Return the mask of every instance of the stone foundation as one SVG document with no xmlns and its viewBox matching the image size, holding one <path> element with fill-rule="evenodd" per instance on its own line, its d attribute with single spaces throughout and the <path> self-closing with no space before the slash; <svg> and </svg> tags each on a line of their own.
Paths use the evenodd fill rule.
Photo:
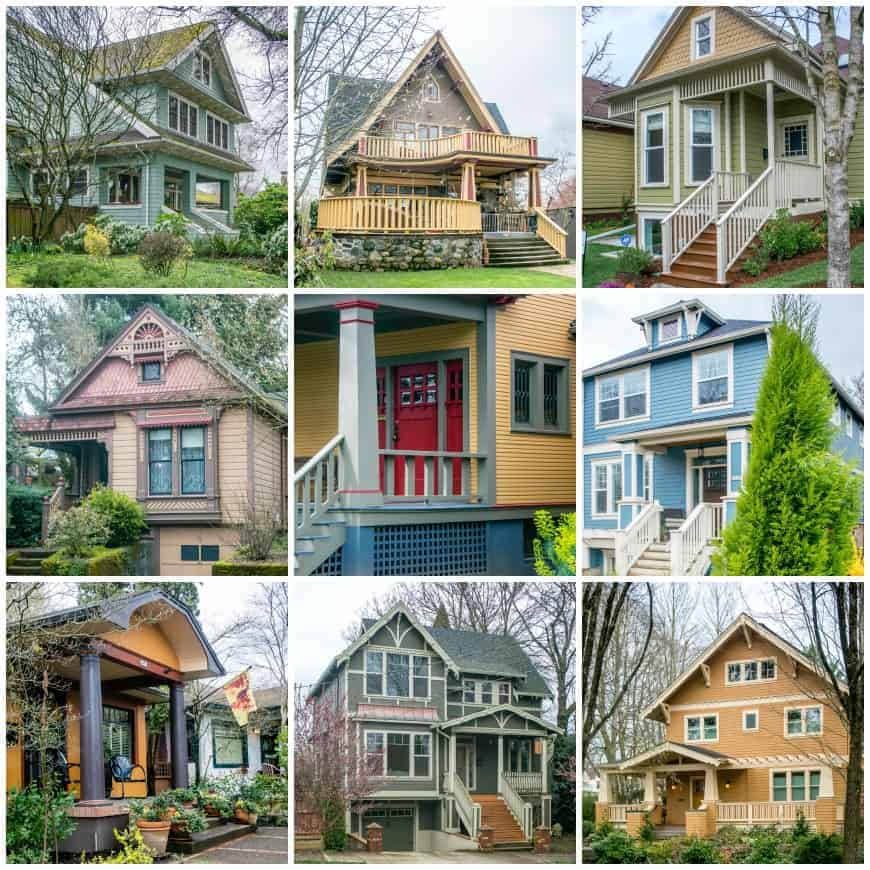
<svg viewBox="0 0 870 870">
<path fill-rule="evenodd" d="M 390 233 L 386 234 L 334 234 L 335 268 L 345 270 L 378 272 L 387 271 L 411 271 L 465 267 L 474 268 L 482 266 L 483 246 L 483 234 L 416 234 Z"/>
</svg>

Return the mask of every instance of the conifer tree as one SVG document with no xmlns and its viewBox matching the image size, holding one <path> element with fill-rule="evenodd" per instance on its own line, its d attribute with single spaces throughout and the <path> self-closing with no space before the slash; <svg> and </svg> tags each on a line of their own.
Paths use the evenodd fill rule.
<svg viewBox="0 0 870 870">
<path fill-rule="evenodd" d="M 439 604 L 437 612 L 432 626 L 436 628 L 450 628 L 449 619 L 446 609 L 443 604 Z"/>
<path fill-rule="evenodd" d="M 835 430 L 831 422 L 834 405 L 830 379 L 816 357 L 814 345 L 816 309 L 811 311 L 807 322 L 805 308 L 796 321 L 793 308 L 776 301 L 771 352 L 760 387 L 753 426 L 749 461 L 734 520 L 725 529 L 722 544 L 713 559 L 715 574 L 743 576 L 793 576 L 844 575 L 852 554 L 852 529 L 859 520 L 862 482 L 849 463 L 833 451 Z"/>
</svg>

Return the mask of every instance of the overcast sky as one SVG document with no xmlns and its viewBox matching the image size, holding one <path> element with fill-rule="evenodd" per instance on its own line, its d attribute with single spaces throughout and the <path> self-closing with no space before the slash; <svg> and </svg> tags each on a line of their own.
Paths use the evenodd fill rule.
<svg viewBox="0 0 870 870">
<path fill-rule="evenodd" d="M 612 80 L 619 84 L 626 85 L 643 57 L 650 48 L 675 8 L 674 6 L 634 5 L 604 5 L 601 11 L 590 24 L 584 25 L 582 29 L 583 54 L 591 51 L 594 44 L 602 42 L 609 31 L 613 33 L 610 56 Z M 848 37 L 849 28 L 848 17 L 845 12 L 838 17 L 837 32 Z M 817 30 L 810 35 L 813 42 L 817 42 Z M 724 4 L 729 5 L 747 5 L 743 4 Z"/>
<path fill-rule="evenodd" d="M 585 294 L 582 304 L 582 368 L 588 368 L 641 347 L 644 343 L 640 327 L 630 321 L 633 317 L 664 307 L 681 299 L 695 298 L 690 295 L 662 294 Z M 820 295 L 814 297 L 821 305 L 818 329 L 819 348 L 822 360 L 837 380 L 845 386 L 864 369 L 864 303 L 862 294 Z M 769 320 L 773 296 L 768 294 L 739 294 L 733 291 L 722 295 L 709 294 L 696 297 L 725 319 Z"/>
</svg>

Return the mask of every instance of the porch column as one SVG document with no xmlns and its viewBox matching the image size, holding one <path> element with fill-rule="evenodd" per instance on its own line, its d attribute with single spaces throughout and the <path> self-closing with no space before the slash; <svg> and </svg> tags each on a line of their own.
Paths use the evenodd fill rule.
<svg viewBox="0 0 870 870">
<path fill-rule="evenodd" d="M 766 111 L 767 133 L 768 167 L 773 167 L 775 163 L 775 119 L 774 96 L 774 84 L 772 80 L 772 62 L 766 60 L 766 70 L 770 66 L 766 88 Z M 773 183 L 768 183 L 769 197 L 769 206 L 772 212 L 776 209 L 776 185 L 774 176 Z"/>
<path fill-rule="evenodd" d="M 467 162 L 462 165 L 462 177 L 461 192 L 460 199 L 465 200 L 476 201 L 475 164 L 472 162 Z"/>
<path fill-rule="evenodd" d="M 343 474 L 338 492 L 344 507 L 373 506 L 383 504 L 379 475 L 375 343 L 373 313 L 378 307 L 376 303 L 358 299 L 336 304 L 340 319 L 339 358 L 339 404 L 338 433 L 344 436 L 343 452 Z"/>
<path fill-rule="evenodd" d="M 80 654 L 80 797 L 82 802 L 101 801 L 106 799 L 102 740 L 102 700 L 99 657 L 94 651 Z"/>
<path fill-rule="evenodd" d="M 537 167 L 530 167 L 528 175 L 529 179 L 528 192 L 528 207 L 530 211 L 541 206 L 540 169 Z"/>
<path fill-rule="evenodd" d="M 674 85 L 672 92 L 673 120 L 673 141 L 675 145 L 672 149 L 673 156 L 672 183 L 672 197 L 675 204 L 681 202 L 680 154 L 681 152 L 680 141 L 681 110 L 680 95 L 680 85 Z"/>
<path fill-rule="evenodd" d="M 367 195 L 367 166 L 361 164 L 357 164 L 356 169 L 356 190 L 355 195 L 358 196 L 363 197 Z"/>
<path fill-rule="evenodd" d="M 449 740 L 449 752 L 448 767 L 451 780 L 451 790 L 453 785 L 452 781 L 456 771 L 456 738 L 455 733 L 451 733 Z"/>
<path fill-rule="evenodd" d="M 602 771 L 599 778 L 598 801 L 599 804 L 606 804 L 610 802 L 610 788 L 609 775 L 607 771 Z"/>
<path fill-rule="evenodd" d="M 189 786 L 187 740 L 184 692 L 184 684 L 171 684 L 170 689 L 170 729 L 171 751 L 171 780 L 172 788 L 185 788 Z"/>
<path fill-rule="evenodd" d="M 725 169 L 728 173 L 732 171 L 732 152 L 731 129 L 731 91 L 726 91 L 724 97 L 725 135 Z"/>
<path fill-rule="evenodd" d="M 829 797 L 834 798 L 833 775 L 833 771 L 831 766 L 822 765 L 820 771 L 820 785 L 818 797 L 820 798 Z"/>
<path fill-rule="evenodd" d="M 745 174 L 747 170 L 746 147 L 746 134 L 745 125 L 746 121 L 745 110 L 745 90 L 741 89 L 739 93 L 739 130 L 740 152 L 740 172 Z"/>
<path fill-rule="evenodd" d="M 548 753 L 549 743 L 548 738 L 544 737 L 542 741 L 541 772 L 542 776 L 542 794 L 549 794 L 548 779 Z"/>
<path fill-rule="evenodd" d="M 497 739 L 498 753 L 498 762 L 499 786 L 498 790 L 501 794 L 501 777 L 504 772 L 503 761 L 503 742 L 504 738 L 503 735 L 498 735 Z"/>
<path fill-rule="evenodd" d="M 644 786 L 644 803 L 653 805 L 657 803 L 656 786 L 656 776 L 654 768 L 649 770 L 645 771 Z"/>
<path fill-rule="evenodd" d="M 724 504 L 724 512 L 723 523 L 727 524 L 734 518 L 736 511 L 736 502 L 739 495 L 742 490 L 749 459 L 749 445 L 750 441 L 749 430 L 745 428 L 729 429 L 726 433 L 727 450 L 726 455 L 726 471 L 727 475 L 726 488 L 726 495 L 722 500 Z"/>
<path fill-rule="evenodd" d="M 719 801 L 717 769 L 712 766 L 706 766 L 705 771 L 704 800 L 706 804 L 712 801 Z"/>
</svg>

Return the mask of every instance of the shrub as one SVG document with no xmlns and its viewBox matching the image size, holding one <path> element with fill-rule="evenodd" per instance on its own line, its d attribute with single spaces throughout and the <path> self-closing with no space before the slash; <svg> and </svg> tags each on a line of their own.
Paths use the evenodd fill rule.
<svg viewBox="0 0 870 870">
<path fill-rule="evenodd" d="M 6 862 L 13 864 L 52 864 L 55 845 L 74 831 L 77 823 L 67 814 L 68 807 L 72 806 L 74 799 L 73 793 L 51 788 L 47 800 L 45 792 L 34 783 L 21 791 L 12 788 L 7 796 L 6 817 Z M 43 848 L 43 835 L 47 843 L 47 849 Z"/>
<path fill-rule="evenodd" d="M 86 254 L 97 259 L 104 259 L 108 257 L 110 249 L 108 236 L 99 229 L 92 225 L 88 225 L 86 229 L 84 239 L 84 249 Z"/>
<path fill-rule="evenodd" d="M 87 557 L 69 556 L 59 551 L 41 561 L 41 575 L 46 576 L 88 576 L 88 561 Z"/>
<path fill-rule="evenodd" d="M 263 253 L 266 259 L 266 267 L 271 271 L 281 274 L 286 274 L 288 269 L 289 245 L 288 226 L 286 223 L 275 229 L 268 237 L 263 245 Z"/>
<path fill-rule="evenodd" d="M 649 813 L 644 813 L 643 822 L 638 832 L 639 839 L 645 843 L 650 843 L 654 840 L 655 830 Z"/>
<path fill-rule="evenodd" d="M 163 212 L 155 219 L 155 230 L 159 232 L 167 232 L 175 236 L 184 238 L 187 234 L 187 229 L 190 222 L 181 212 Z"/>
<path fill-rule="evenodd" d="M 746 857 L 746 863 L 757 863 L 761 864 L 782 863 L 782 857 L 780 853 L 780 836 L 774 831 L 763 829 L 757 833 L 753 832 L 751 842 L 751 848 Z"/>
<path fill-rule="evenodd" d="M 148 232 L 148 228 L 144 226 L 113 221 L 107 225 L 106 230 L 109 239 L 111 255 L 122 255 L 135 253 L 142 240 Z"/>
<path fill-rule="evenodd" d="M 595 829 L 594 823 L 585 819 L 584 819 L 582 823 L 582 836 L 584 841 L 587 841 L 592 835 Z"/>
<path fill-rule="evenodd" d="M 141 265 L 146 272 L 159 275 L 164 277 L 168 276 L 176 263 L 192 254 L 192 249 L 185 239 L 164 231 L 147 233 L 138 247 L 138 251 Z"/>
<path fill-rule="evenodd" d="M 821 235 L 806 221 L 792 221 L 786 209 L 779 209 L 776 214 L 762 229 L 759 235 L 762 243 L 772 257 L 779 261 L 792 258 L 801 253 L 805 253 L 815 250 L 821 246 L 822 242 Z"/>
<path fill-rule="evenodd" d="M 584 792 L 582 795 L 582 817 L 584 821 L 588 821 L 594 824 L 595 816 L 595 806 L 597 795 L 592 793 Z"/>
<path fill-rule="evenodd" d="M 43 497 L 50 494 L 51 490 L 46 487 L 27 487 L 8 480 L 7 485 L 7 547 L 29 547 L 38 543 L 42 533 L 42 509 Z"/>
<path fill-rule="evenodd" d="M 843 864 L 843 843 L 841 835 L 816 833 L 808 835 L 798 841 L 792 856 L 793 864 Z"/>
<path fill-rule="evenodd" d="M 610 279 L 605 281 L 598 285 L 601 288 L 625 288 L 625 283 L 617 279 Z"/>
<path fill-rule="evenodd" d="M 346 843 L 346 835 L 344 806 L 342 802 L 336 800 L 324 802 L 322 816 L 324 821 L 323 842 L 325 850 L 344 850 Z"/>
<path fill-rule="evenodd" d="M 140 537 L 148 528 L 144 510 L 140 504 L 124 493 L 98 485 L 90 493 L 83 502 L 105 517 L 109 530 L 109 537 L 105 545 L 111 548 L 121 547 L 138 542 Z"/>
<path fill-rule="evenodd" d="M 23 236 L 13 237 L 7 244 L 6 250 L 8 254 L 23 254 L 35 252 L 40 247 L 30 236 L 22 235 Z"/>
<path fill-rule="evenodd" d="M 107 266 L 84 260 L 70 262 L 62 260 L 44 260 L 38 263 L 37 270 L 30 282 L 32 286 L 42 288 L 86 287 L 99 285 L 107 275 Z"/>
<path fill-rule="evenodd" d="M 803 813 L 799 811 L 798 813 L 796 822 L 789 832 L 792 840 L 798 840 L 809 835 L 810 833 L 810 828 Z"/>
<path fill-rule="evenodd" d="M 154 860 L 151 850 L 145 845 L 141 832 L 137 826 L 133 825 L 125 831 L 115 830 L 114 835 L 121 848 L 109 856 L 97 856 L 89 861 L 83 860 L 77 863 L 94 864 L 152 864 Z"/>
<path fill-rule="evenodd" d="M 862 228 L 864 224 L 863 213 L 863 199 L 854 203 L 850 207 L 850 228 L 854 230 Z"/>
<path fill-rule="evenodd" d="M 613 831 L 603 838 L 593 840 L 591 847 L 597 863 L 616 864 L 639 864 L 646 863 L 646 858 L 644 850 L 636 844 L 636 842 L 623 831 Z"/>
<path fill-rule="evenodd" d="M 53 522 L 49 530 L 48 543 L 52 548 L 63 551 L 66 556 L 90 556 L 94 547 L 105 545 L 109 538 L 110 532 L 109 524 L 104 514 L 95 510 L 86 504 L 82 504 L 59 514 Z"/>
<path fill-rule="evenodd" d="M 622 249 L 617 258 L 617 271 L 628 274 L 635 275 L 650 275 L 654 273 L 654 256 L 648 251 L 638 248 L 627 247 Z"/>
<path fill-rule="evenodd" d="M 128 561 L 129 553 L 126 547 L 118 547 L 113 549 L 99 548 L 86 560 L 85 575 L 90 576 L 125 576 L 128 572 Z"/>
<path fill-rule="evenodd" d="M 57 255 L 63 253 L 62 247 L 58 244 L 53 242 L 49 242 L 42 245 L 42 254 L 50 256 Z"/>
<path fill-rule="evenodd" d="M 335 263 L 334 243 L 330 232 L 326 232 L 319 236 L 310 235 L 302 239 L 302 244 L 294 247 L 294 285 L 298 287 L 318 286 L 321 282 L 320 272 L 334 267 Z"/>
<path fill-rule="evenodd" d="M 645 847 L 647 863 L 654 864 L 664 864 L 677 863 L 675 860 L 675 854 L 679 841 L 676 839 L 670 839 L 651 843 Z"/>
<path fill-rule="evenodd" d="M 535 561 L 535 571 L 540 576 L 568 576 L 576 574 L 576 513 L 563 514 L 556 521 L 547 510 L 537 510 L 534 515 L 534 521 L 538 537 L 533 542 Z"/>
<path fill-rule="evenodd" d="M 753 253 L 749 255 L 743 263 L 742 268 L 745 273 L 751 276 L 756 277 L 762 273 L 768 268 L 770 259 L 769 253 L 766 247 L 760 245 L 754 249 Z"/>
<path fill-rule="evenodd" d="M 212 564 L 212 576 L 229 576 L 233 575 L 248 576 L 288 576 L 288 563 L 254 562 L 236 562 L 218 561 Z"/>
<path fill-rule="evenodd" d="M 704 864 L 714 864 L 721 863 L 721 857 L 717 849 L 713 843 L 707 840 L 693 837 L 681 851 L 679 863 Z"/>
<path fill-rule="evenodd" d="M 244 233 L 257 236 L 270 236 L 276 229 L 288 223 L 288 188 L 286 184 L 271 183 L 253 196 L 239 195 L 234 215 L 235 223 Z"/>
</svg>

